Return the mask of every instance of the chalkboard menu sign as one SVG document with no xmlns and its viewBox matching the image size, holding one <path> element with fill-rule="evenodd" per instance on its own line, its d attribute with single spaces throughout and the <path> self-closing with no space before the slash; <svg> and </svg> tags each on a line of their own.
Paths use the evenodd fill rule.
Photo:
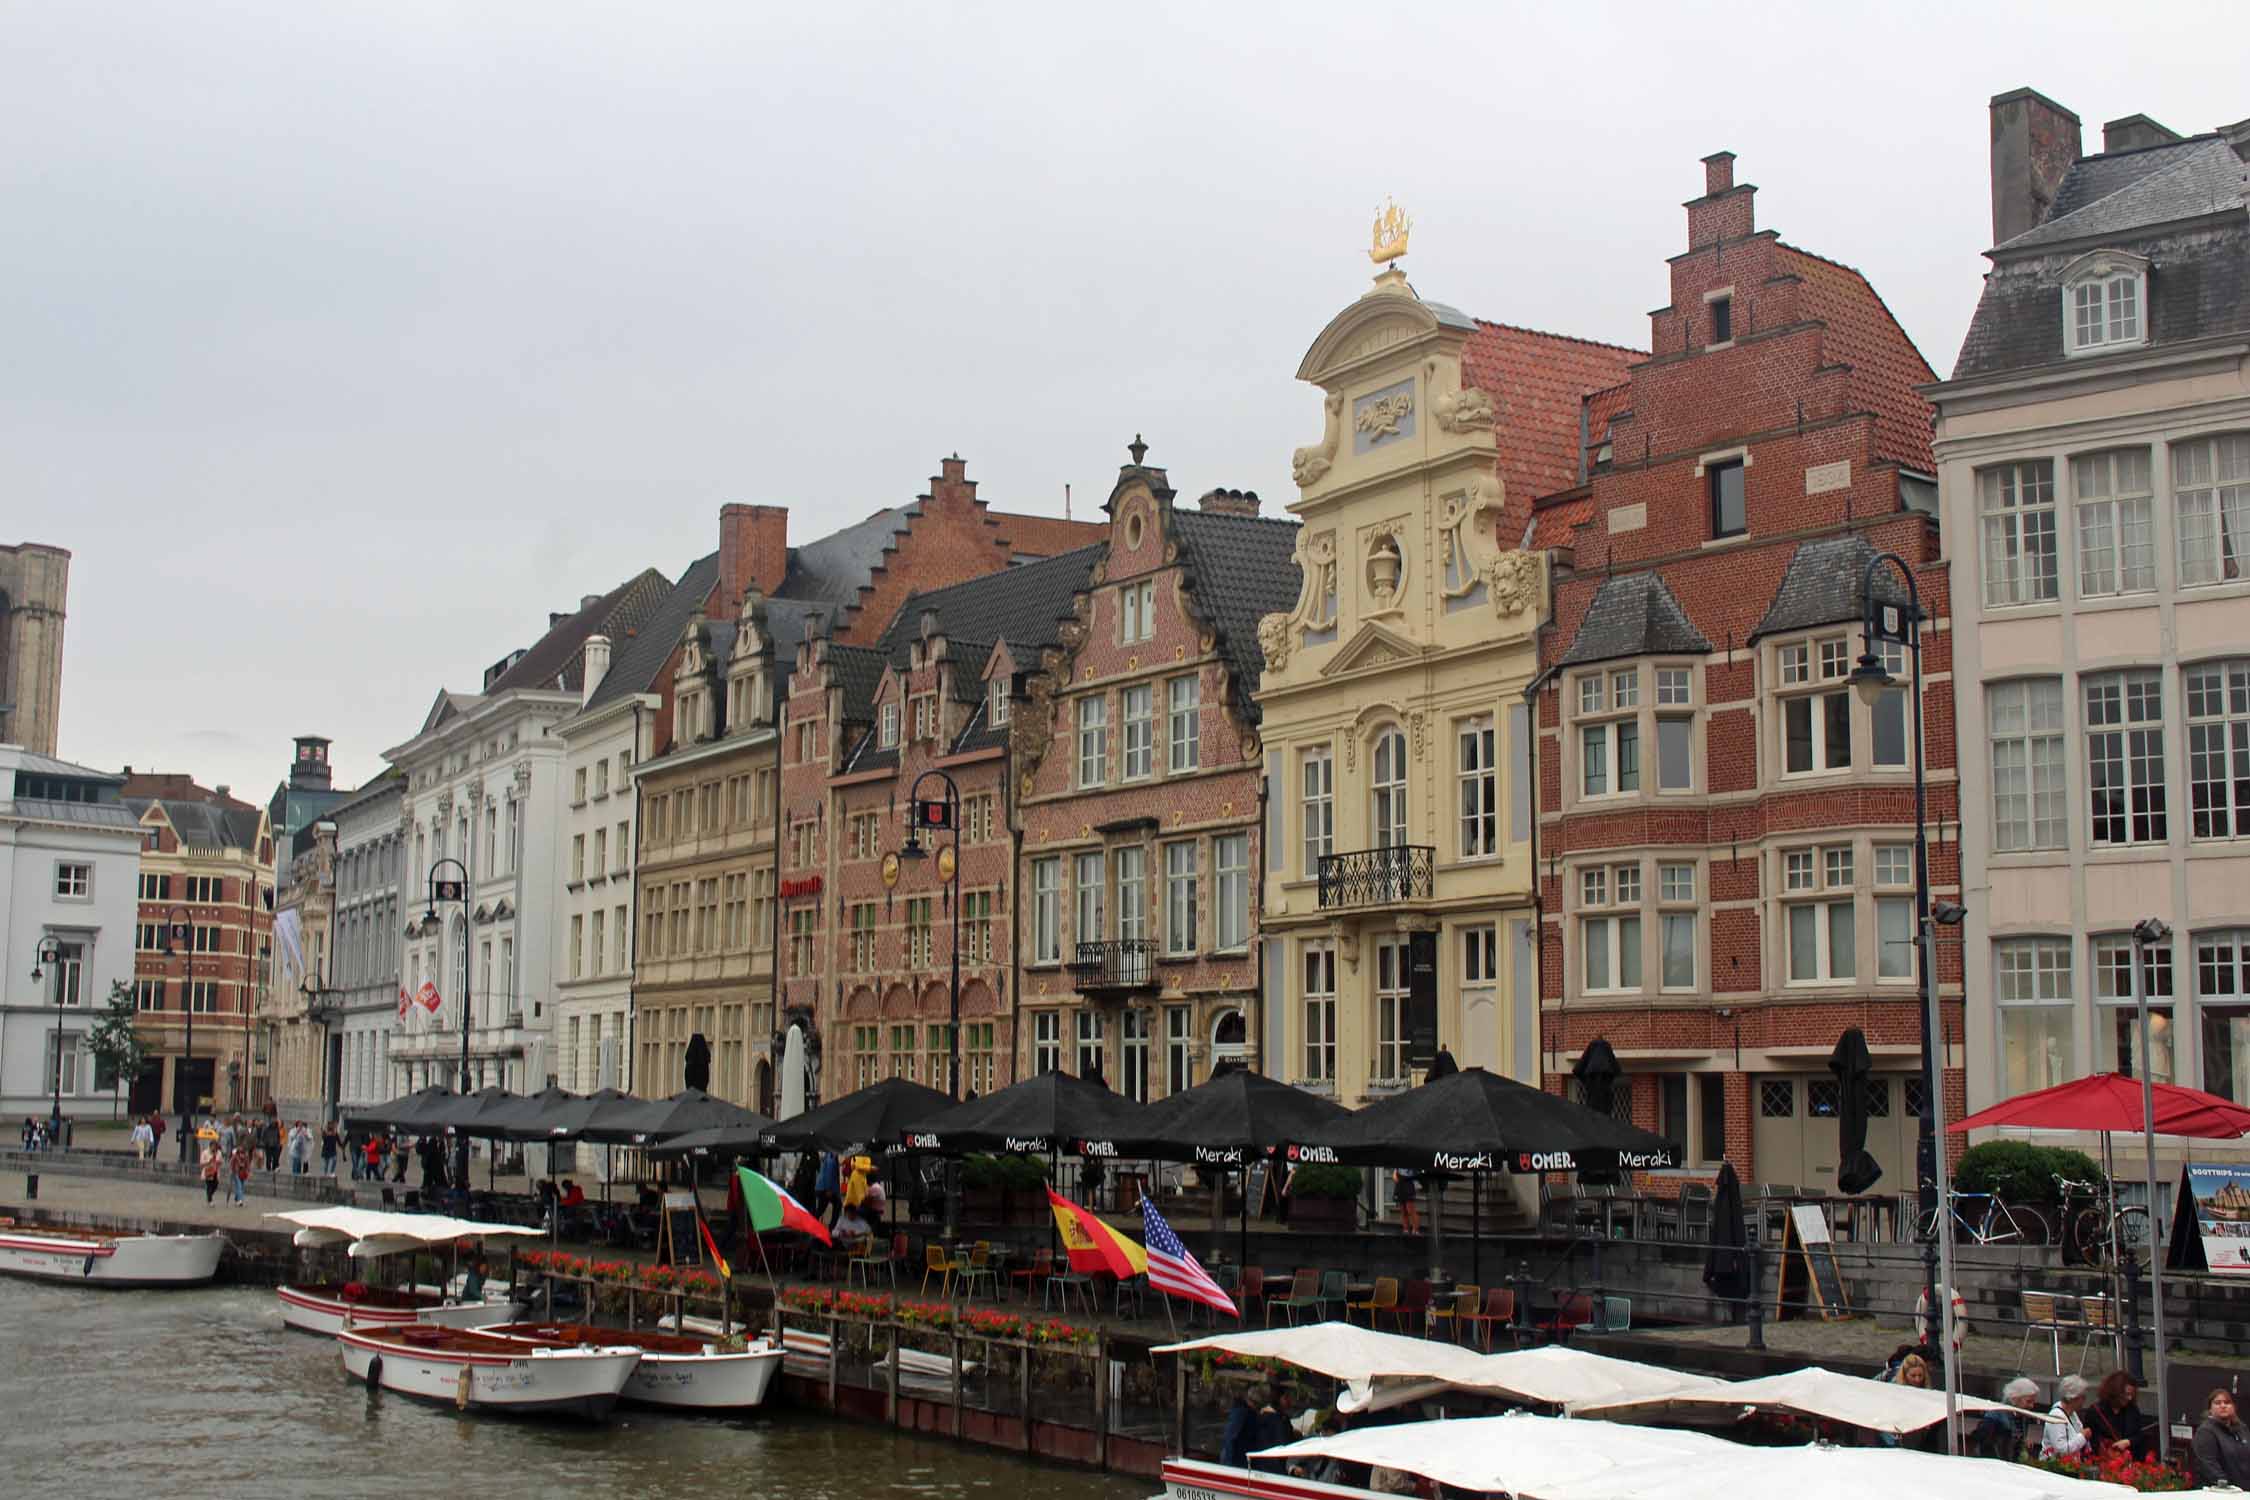
<svg viewBox="0 0 2250 1500">
<path fill-rule="evenodd" d="M 686 1191 L 667 1191 L 662 1198 L 658 1264 L 682 1267 L 701 1265 L 703 1258 L 703 1246 L 698 1228 L 699 1210 L 696 1194 Z"/>
<path fill-rule="evenodd" d="M 1777 1320 L 1799 1314 L 1824 1319 L 1848 1317 L 1849 1305 L 1842 1281 L 1827 1220 L 1818 1204 L 1793 1204 L 1786 1217 L 1780 1271 L 1777 1281 L 1775 1313 Z"/>
</svg>

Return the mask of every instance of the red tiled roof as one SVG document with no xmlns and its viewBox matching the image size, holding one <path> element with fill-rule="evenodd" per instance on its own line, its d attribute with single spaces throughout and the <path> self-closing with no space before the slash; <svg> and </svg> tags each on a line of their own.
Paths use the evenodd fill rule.
<svg viewBox="0 0 2250 1500">
<path fill-rule="evenodd" d="M 1495 400 L 1499 471 L 1506 487 L 1506 506 L 1498 534 L 1508 542 L 1521 535 L 1536 496 L 1576 486 L 1579 481 L 1580 415 L 1584 396 L 1620 384 L 1630 366 L 1646 356 L 1640 351 L 1479 320 L 1463 351 L 1463 382 L 1486 390 Z"/>
<path fill-rule="evenodd" d="M 1589 448 L 1597 447 L 1607 439 L 1610 424 L 1618 414 L 1630 409 L 1632 398 L 1632 387 L 1629 381 L 1591 394 L 1586 398 L 1587 416 L 1587 440 Z"/>
<path fill-rule="evenodd" d="M 1931 448 L 1931 407 L 1912 387 L 1937 380 L 1936 375 L 1868 280 L 1858 270 L 1783 242 L 1777 246 L 1791 270 L 1804 279 L 1804 313 L 1825 323 L 1824 356 L 1831 362 L 1851 365 L 1852 406 L 1875 414 L 1875 456 L 1926 472 L 1935 471 Z"/>
<path fill-rule="evenodd" d="M 1540 551 L 1552 548 L 1573 546 L 1575 539 L 1573 531 L 1591 520 L 1594 512 L 1594 502 L 1591 496 L 1583 496 L 1575 499 L 1541 507 L 1533 514 L 1533 535 L 1529 550 Z"/>
<path fill-rule="evenodd" d="M 1107 540 L 1108 521 L 1067 520 L 1063 518 L 988 510 L 989 519 L 997 524 L 999 535 L 1007 541 L 1013 551 L 1036 557 L 1048 557 Z"/>
</svg>

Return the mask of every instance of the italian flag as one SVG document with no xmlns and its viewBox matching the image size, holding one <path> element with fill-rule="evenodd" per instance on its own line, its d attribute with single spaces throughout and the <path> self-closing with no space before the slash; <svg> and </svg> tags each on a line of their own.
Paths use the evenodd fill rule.
<svg viewBox="0 0 2250 1500">
<path fill-rule="evenodd" d="M 778 1229 L 796 1230 L 812 1236 L 825 1243 L 832 1243 L 828 1229 L 776 1182 L 747 1167 L 737 1167 L 743 1197 L 753 1230 L 761 1233 Z"/>
</svg>

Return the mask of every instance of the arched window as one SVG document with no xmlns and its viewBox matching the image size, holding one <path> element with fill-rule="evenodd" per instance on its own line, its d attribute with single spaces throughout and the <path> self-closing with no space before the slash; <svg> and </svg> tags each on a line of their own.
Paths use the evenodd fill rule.
<svg viewBox="0 0 2250 1500">
<path fill-rule="evenodd" d="M 1403 732 L 1393 726 L 1378 733 L 1373 746 L 1371 792 L 1371 828 L 1374 847 L 1397 847 L 1407 843 L 1406 741 Z"/>
</svg>

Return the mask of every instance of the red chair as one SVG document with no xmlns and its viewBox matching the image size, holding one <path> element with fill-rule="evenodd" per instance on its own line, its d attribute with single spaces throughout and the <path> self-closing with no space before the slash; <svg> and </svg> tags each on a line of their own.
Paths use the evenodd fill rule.
<svg viewBox="0 0 2250 1500">
<path fill-rule="evenodd" d="M 1024 1284 L 1027 1303 L 1042 1282 L 1055 1274 L 1052 1249 L 1043 1249 L 1036 1252 L 1030 1263 L 1009 1273 L 1011 1285 L 1019 1280 Z"/>
<path fill-rule="evenodd" d="M 1594 1299 L 1591 1294 L 1572 1292 L 1559 1299 L 1555 1315 L 1538 1326 L 1551 1342 L 1564 1343 L 1576 1328 L 1591 1324 L 1594 1320 Z"/>
<path fill-rule="evenodd" d="M 1520 1347 L 1520 1339 L 1514 1327 L 1515 1313 L 1515 1295 L 1513 1289 L 1495 1287 L 1486 1289 L 1481 1310 L 1474 1312 L 1464 1312 L 1457 1315 L 1465 1330 L 1477 1336 L 1486 1352 L 1491 1352 L 1495 1329 L 1505 1330 L 1512 1345 Z"/>
<path fill-rule="evenodd" d="M 1428 1312 L 1433 1294 L 1433 1284 L 1425 1279 L 1409 1280 L 1393 1311 L 1400 1333 L 1411 1332 L 1427 1335 Z"/>
<path fill-rule="evenodd" d="M 1240 1284 L 1236 1300 L 1241 1319 L 1246 1324 L 1253 1303 L 1262 1302 L 1265 1294 L 1265 1280 L 1263 1268 L 1245 1265 L 1242 1270 Z"/>
</svg>

